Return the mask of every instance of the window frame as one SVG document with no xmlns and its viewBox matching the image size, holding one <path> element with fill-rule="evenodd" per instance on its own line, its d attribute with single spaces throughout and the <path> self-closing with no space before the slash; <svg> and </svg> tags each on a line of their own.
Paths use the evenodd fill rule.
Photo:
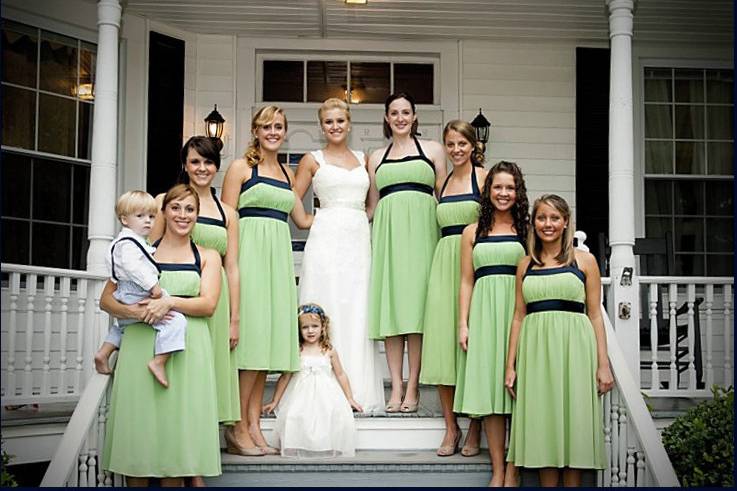
<svg viewBox="0 0 737 491">
<path fill-rule="evenodd" d="M 255 100 L 257 104 L 274 103 L 284 108 L 297 107 L 319 107 L 321 102 L 307 102 L 307 61 L 328 61 L 343 62 L 347 64 L 347 73 L 346 84 L 350 87 L 351 62 L 360 63 L 368 62 L 377 63 L 390 63 L 390 79 L 389 94 L 394 92 L 394 64 L 433 64 L 433 104 L 416 104 L 422 108 L 441 109 L 440 100 L 441 93 L 440 82 L 440 53 L 429 53 L 425 55 L 401 55 L 390 53 L 337 52 L 331 51 L 306 53 L 297 51 L 271 50 L 257 50 L 255 58 L 256 62 L 255 72 L 256 90 L 256 96 Z M 303 93 L 302 102 L 268 101 L 263 101 L 263 64 L 264 60 L 303 62 Z M 383 108 L 383 103 L 359 103 L 352 106 L 367 108 Z"/>
<path fill-rule="evenodd" d="M 734 70 L 734 66 L 729 61 L 720 60 L 653 58 L 640 58 L 637 75 L 639 82 L 633 85 L 640 94 L 635 94 L 636 107 L 634 111 L 636 124 L 639 128 L 635 142 L 635 155 L 639 162 L 636 182 L 640 189 L 636 191 L 636 196 L 639 200 L 639 212 L 637 218 L 639 222 L 636 227 L 638 236 L 646 237 L 647 217 L 662 218 L 666 215 L 654 215 L 646 213 L 646 182 L 658 180 L 667 182 L 688 181 L 704 182 L 706 186 L 709 181 L 734 181 L 734 175 L 712 174 L 677 174 L 675 164 L 675 151 L 672 158 L 673 173 L 669 174 L 650 173 L 646 171 L 646 141 L 685 141 L 704 142 L 705 146 L 709 142 L 732 142 L 734 152 L 735 140 L 711 139 L 705 134 L 704 139 L 680 139 L 675 137 L 669 138 L 646 138 L 645 109 L 647 105 L 667 105 L 674 108 L 678 105 L 732 107 L 734 121 L 735 100 L 731 103 L 707 103 L 706 98 L 701 103 L 679 103 L 675 101 L 675 92 L 671 103 L 645 102 L 645 70 L 649 68 L 678 70 L 676 69 L 706 70 Z M 684 252 L 681 254 L 700 256 L 705 261 L 709 255 L 729 255 L 729 253 L 711 251 L 704 243 L 704 252 Z M 734 216 L 709 215 L 705 209 L 702 215 L 694 216 L 705 221 L 711 218 L 730 218 L 734 221 Z M 708 149 L 705 149 L 705 167 L 704 172 L 708 172 Z M 681 216 L 674 213 L 668 216 L 672 222 Z M 675 227 L 673 231 L 674 252 L 676 256 L 680 253 L 675 251 Z M 703 276 L 712 276 L 705 268 Z M 671 71 L 671 80 L 674 80 L 675 73 Z M 705 112 L 704 123 L 706 125 L 707 117 Z"/>
</svg>

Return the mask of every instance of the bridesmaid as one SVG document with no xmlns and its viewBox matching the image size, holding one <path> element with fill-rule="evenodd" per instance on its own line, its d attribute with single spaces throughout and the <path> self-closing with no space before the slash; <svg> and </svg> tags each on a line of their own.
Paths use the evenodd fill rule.
<svg viewBox="0 0 737 491">
<path fill-rule="evenodd" d="M 216 251 L 196 246 L 189 238 L 199 211 L 199 201 L 196 191 L 188 185 L 180 184 L 169 190 L 163 199 L 164 233 L 153 256 L 162 270 L 160 281 L 162 287 L 171 295 L 133 305 L 122 304 L 113 299 L 114 284 L 108 281 L 101 295 L 100 307 L 117 318 L 137 319 L 142 322 L 125 326 L 113 382 L 102 466 L 107 470 L 125 475 L 129 486 L 146 486 L 150 477 L 161 478 L 161 486 L 183 486 L 183 476 L 215 476 L 220 474 L 220 453 L 213 354 L 207 319 L 214 312 L 220 292 L 221 260 Z M 153 349 L 155 333 L 150 324 L 162 319 L 171 308 L 181 312 L 187 316 L 186 349 L 173 354 L 167 366 L 167 374 L 170 384 L 168 389 L 158 384 L 145 365 Z"/>
<path fill-rule="evenodd" d="M 459 344 L 467 354 L 465 370 L 460 372 L 455 394 L 454 409 L 458 412 L 484 416 L 484 424 L 492 465 L 492 479 L 489 486 L 517 485 L 517 470 L 511 462 L 505 471 L 504 454 L 507 416 L 512 413 L 512 400 L 503 387 L 506 351 L 515 303 L 515 273 L 518 262 L 525 256 L 524 240 L 529 224 L 529 207 L 524 179 L 519 167 L 511 162 L 501 161 L 491 168 L 485 180 L 478 222 L 465 228 L 461 240 L 461 283 L 459 297 Z"/>
<path fill-rule="evenodd" d="M 240 340 L 236 349 L 236 362 L 239 374 L 241 418 L 232 431 L 225 432 L 228 453 L 250 456 L 278 454 L 278 450 L 268 446 L 260 427 L 260 416 L 267 372 L 297 372 L 300 366 L 297 326 L 297 299 L 290 231 L 286 218 L 290 215 L 299 228 L 309 228 L 314 216 L 305 214 L 301 200 L 297 199 L 292 188 L 294 177 L 292 170 L 278 162 L 277 155 L 287 133 L 287 121 L 283 110 L 275 106 L 264 106 L 253 116 L 251 124 L 252 139 L 244 157 L 232 162 L 225 175 L 222 196 L 223 202 L 238 209 L 240 237 L 239 254 L 240 286 Z"/>
<path fill-rule="evenodd" d="M 520 262 L 516 272 L 516 301 L 508 349 L 505 385 L 511 396 L 516 398 L 511 428 L 508 460 L 519 466 L 539 468 L 541 486 L 557 486 L 561 469 L 563 486 L 581 486 L 582 469 L 604 469 L 606 464 L 601 402 L 598 396 L 612 389 L 613 381 L 607 354 L 606 337 L 601 316 L 600 275 L 597 263 L 592 254 L 574 248 L 570 208 L 564 199 L 556 195 L 543 195 L 535 201 L 532 213 L 532 229 L 528 236 L 528 255 Z"/>
<path fill-rule="evenodd" d="M 373 152 L 369 160 L 370 185 L 368 207 L 375 210 L 373 215 L 371 276 L 369 294 L 369 336 L 373 339 L 384 340 L 392 387 L 390 399 L 386 406 L 386 412 L 417 412 L 419 400 L 418 388 L 425 303 L 432 257 L 438 238 L 434 193 L 440 188 L 447 175 L 444 150 L 438 142 L 417 139 L 417 118 L 414 100 L 408 93 L 391 94 L 385 102 L 384 135 L 393 141 L 387 146 Z M 405 336 L 408 344 L 409 376 L 405 394 L 402 398 L 402 371 Z"/>
<path fill-rule="evenodd" d="M 485 181 L 483 146 L 477 141 L 474 129 L 469 123 L 459 120 L 453 120 L 446 125 L 443 134 L 446 153 L 454 167 L 441 188 L 437 210 L 437 220 L 441 230 L 441 236 L 434 253 L 427 294 L 422 351 L 422 367 L 420 375 L 420 383 L 437 386 L 447 432 L 437 452 L 438 456 L 449 456 L 457 453 L 461 435 L 453 409 L 453 401 L 458 369 L 463 366 L 465 356 L 458 343 L 458 296 L 460 280 L 460 254 L 461 234 L 466 225 L 475 222 L 478 218 L 481 193 L 478 183 Z M 478 454 L 480 424 L 478 419 L 472 419 L 467 438 L 462 454 L 469 456 Z"/>
</svg>

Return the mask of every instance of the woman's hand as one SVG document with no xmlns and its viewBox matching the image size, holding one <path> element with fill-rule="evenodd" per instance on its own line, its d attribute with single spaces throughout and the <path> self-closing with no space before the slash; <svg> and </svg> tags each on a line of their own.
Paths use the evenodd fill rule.
<svg viewBox="0 0 737 491">
<path fill-rule="evenodd" d="M 229 340 L 230 350 L 235 349 L 239 342 L 240 326 L 240 322 L 237 320 L 231 320 L 229 328 L 230 330 L 229 336 Z"/>
<path fill-rule="evenodd" d="M 152 325 L 162 320 L 172 308 L 174 304 L 173 298 L 169 296 L 158 299 L 145 299 L 137 304 L 144 307 L 143 317 L 140 319 L 144 322 Z"/>
<path fill-rule="evenodd" d="M 467 325 L 460 325 L 459 328 L 459 343 L 464 352 L 467 352 L 468 348 L 468 340 L 469 330 Z"/>
<path fill-rule="evenodd" d="M 597 368 L 596 376 L 598 392 L 600 395 L 604 394 L 612 389 L 614 384 L 614 380 L 610 368 L 607 364 L 607 366 Z"/>
<path fill-rule="evenodd" d="M 514 390 L 514 386 L 516 379 L 516 373 L 515 369 L 511 367 L 506 367 L 505 380 L 504 384 L 507 391 L 513 399 L 516 399 L 516 395 Z"/>
<path fill-rule="evenodd" d="M 352 409 L 357 412 L 362 412 L 364 411 L 362 407 L 353 399 L 349 399 L 348 401 Z"/>
</svg>

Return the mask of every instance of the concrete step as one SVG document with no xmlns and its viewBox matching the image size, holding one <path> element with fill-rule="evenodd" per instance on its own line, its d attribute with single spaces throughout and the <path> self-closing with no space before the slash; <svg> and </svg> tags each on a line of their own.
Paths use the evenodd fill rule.
<svg viewBox="0 0 737 491">
<path fill-rule="evenodd" d="M 222 454 L 222 476 L 206 479 L 208 486 L 289 487 L 355 487 L 359 486 L 382 487 L 486 487 L 491 477 L 491 467 L 486 452 L 473 457 L 464 457 L 459 454 L 448 457 L 438 457 L 433 450 L 364 450 L 357 452 L 355 457 L 343 457 L 324 459 L 293 458 L 277 456 L 247 457 Z M 521 486 L 538 486 L 538 472 L 525 469 L 521 473 Z M 596 486 L 596 471 L 585 471 L 584 476 L 584 486 Z"/>
</svg>

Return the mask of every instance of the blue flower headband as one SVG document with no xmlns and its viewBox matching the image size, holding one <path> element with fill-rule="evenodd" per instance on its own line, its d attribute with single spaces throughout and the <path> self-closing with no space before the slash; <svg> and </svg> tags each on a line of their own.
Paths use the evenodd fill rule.
<svg viewBox="0 0 737 491">
<path fill-rule="evenodd" d="M 315 304 L 308 304 L 298 307 L 298 315 L 307 314 L 315 314 L 321 316 L 325 316 L 323 309 L 319 306 Z"/>
</svg>

